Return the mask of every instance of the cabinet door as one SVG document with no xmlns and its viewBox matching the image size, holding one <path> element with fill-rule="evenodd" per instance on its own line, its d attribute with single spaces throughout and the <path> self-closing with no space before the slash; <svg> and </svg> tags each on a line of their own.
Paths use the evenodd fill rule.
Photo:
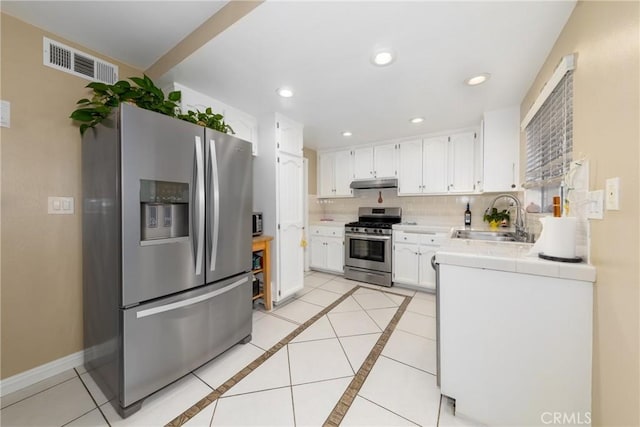
<svg viewBox="0 0 640 427">
<path fill-rule="evenodd" d="M 412 140 L 403 142 L 399 144 L 398 187 L 398 195 L 422 193 L 422 173 L 423 167 L 422 144 L 422 140 Z"/>
<path fill-rule="evenodd" d="M 257 156 L 257 136 L 258 126 L 256 118 L 234 108 L 227 107 L 224 113 L 224 120 L 233 130 L 236 137 L 243 139 L 252 143 L 252 154 Z"/>
<path fill-rule="evenodd" d="M 303 285 L 304 261 L 304 250 L 301 244 L 304 232 L 303 221 L 303 161 L 301 157 L 280 153 L 278 157 L 277 170 L 278 179 L 277 186 L 277 219 L 279 227 L 276 243 L 278 264 L 277 273 L 277 286 L 275 296 L 276 302 L 302 289 Z"/>
<path fill-rule="evenodd" d="M 302 154 L 303 140 L 303 126 L 287 118 L 277 114 L 277 126 L 276 133 L 277 149 L 281 152 L 289 153 L 294 155 L 301 156 Z"/>
<path fill-rule="evenodd" d="M 520 135 L 519 122 L 520 118 L 519 107 L 512 108 L 485 113 L 483 127 L 484 163 L 484 191 L 493 192 L 514 191 L 518 189 L 519 173 L 519 161 Z"/>
<path fill-rule="evenodd" d="M 319 160 L 318 177 L 318 193 L 319 197 L 332 197 L 334 193 L 334 183 L 335 153 L 323 153 L 318 156 Z"/>
<path fill-rule="evenodd" d="M 435 292 L 435 271 L 431 264 L 431 258 L 435 255 L 437 247 L 433 246 L 420 246 L 419 267 L 419 281 L 418 285 L 427 289 L 434 290 Z"/>
<path fill-rule="evenodd" d="M 353 169 L 351 151 L 347 150 L 334 152 L 334 196 L 350 196 L 353 194 L 350 185 L 352 181 Z"/>
<path fill-rule="evenodd" d="M 393 178 L 397 176 L 397 166 L 396 151 L 397 144 L 387 144 L 385 145 L 375 146 L 373 160 L 374 158 L 374 173 L 377 178 Z"/>
<path fill-rule="evenodd" d="M 326 268 L 326 247 L 325 245 L 326 239 L 321 237 L 313 236 L 310 239 L 310 267 L 320 268 L 322 269 Z"/>
<path fill-rule="evenodd" d="M 326 238 L 326 268 L 333 271 L 342 273 L 344 269 L 344 242 L 342 238 Z"/>
<path fill-rule="evenodd" d="M 353 179 L 369 179 L 374 177 L 373 158 L 373 147 L 368 147 L 366 148 L 361 148 L 353 150 L 354 154 L 354 168 Z"/>
<path fill-rule="evenodd" d="M 474 186 L 475 144 L 475 133 L 473 132 L 451 135 L 449 145 L 449 171 L 450 183 L 449 192 L 474 192 Z"/>
<path fill-rule="evenodd" d="M 419 282 L 419 258 L 418 245 L 402 244 L 397 243 L 394 244 L 393 257 L 393 282 L 413 285 L 417 285 Z"/>
<path fill-rule="evenodd" d="M 447 137 L 426 138 L 423 142 L 423 192 L 428 193 L 443 193 L 447 191 L 447 141 Z"/>
</svg>

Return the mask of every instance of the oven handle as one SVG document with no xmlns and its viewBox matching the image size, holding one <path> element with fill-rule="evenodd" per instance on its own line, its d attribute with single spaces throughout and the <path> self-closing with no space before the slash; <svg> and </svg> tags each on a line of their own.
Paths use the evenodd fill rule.
<svg viewBox="0 0 640 427">
<path fill-rule="evenodd" d="M 357 238 L 369 240 L 390 240 L 392 236 L 381 236 L 365 234 L 357 234 L 345 233 L 345 237 L 350 238 Z"/>
</svg>

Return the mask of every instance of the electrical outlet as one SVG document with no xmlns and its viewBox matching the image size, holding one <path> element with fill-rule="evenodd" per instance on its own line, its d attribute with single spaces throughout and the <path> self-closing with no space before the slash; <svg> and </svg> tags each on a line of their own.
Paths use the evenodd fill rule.
<svg viewBox="0 0 640 427">
<path fill-rule="evenodd" d="M 607 179 L 605 183 L 606 199 L 606 210 L 620 210 L 620 178 L 618 177 Z"/>
<path fill-rule="evenodd" d="M 586 214 L 588 219 L 603 219 L 604 201 L 604 190 L 596 190 L 587 193 L 587 210 Z"/>
</svg>

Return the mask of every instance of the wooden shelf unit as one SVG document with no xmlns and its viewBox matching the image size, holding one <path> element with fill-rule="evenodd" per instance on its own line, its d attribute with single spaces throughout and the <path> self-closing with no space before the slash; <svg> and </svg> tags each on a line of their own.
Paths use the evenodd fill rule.
<svg viewBox="0 0 640 427">
<path fill-rule="evenodd" d="M 270 267 L 271 258 L 270 249 L 270 243 L 273 238 L 272 236 L 263 235 L 254 237 L 253 240 L 252 250 L 254 254 L 258 252 L 262 252 L 262 268 L 254 269 L 253 271 L 254 275 L 258 274 L 262 274 L 262 288 L 260 292 L 252 298 L 255 300 L 262 297 L 266 311 L 267 310 L 271 310 L 272 306 Z"/>
</svg>

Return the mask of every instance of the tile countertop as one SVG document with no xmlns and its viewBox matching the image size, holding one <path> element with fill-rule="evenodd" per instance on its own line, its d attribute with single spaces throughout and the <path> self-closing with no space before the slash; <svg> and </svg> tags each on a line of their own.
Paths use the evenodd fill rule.
<svg viewBox="0 0 640 427">
<path fill-rule="evenodd" d="M 328 226 L 343 227 L 346 225 L 347 221 L 322 220 L 318 221 L 311 221 L 309 222 L 309 226 Z"/>
<path fill-rule="evenodd" d="M 445 233 L 450 234 L 455 227 L 440 225 L 430 225 L 415 223 L 402 223 L 398 224 L 394 224 L 392 227 L 393 230 L 409 232 L 418 233 Z"/>
<path fill-rule="evenodd" d="M 594 266 L 584 263 L 571 263 L 543 260 L 534 255 L 530 256 L 528 254 L 533 245 L 528 243 L 506 242 L 493 242 L 463 239 L 447 239 L 436 253 L 436 259 L 438 263 L 476 268 L 481 268 L 527 274 L 590 282 L 595 282 L 596 276 L 596 270 Z"/>
</svg>

